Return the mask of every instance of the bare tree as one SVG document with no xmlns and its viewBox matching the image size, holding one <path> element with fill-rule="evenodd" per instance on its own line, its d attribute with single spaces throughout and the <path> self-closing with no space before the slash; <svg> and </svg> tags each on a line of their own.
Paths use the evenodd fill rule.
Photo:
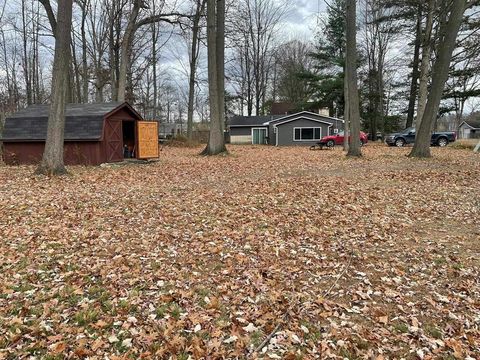
<svg viewBox="0 0 480 360">
<path fill-rule="evenodd" d="M 126 100 L 127 80 L 128 72 L 130 68 L 132 53 L 132 48 L 135 35 L 140 28 L 149 24 L 163 22 L 173 24 L 179 23 L 181 17 L 187 17 L 189 16 L 175 12 L 154 14 L 154 15 L 143 17 L 140 16 L 141 10 L 150 8 L 149 7 L 145 0 L 133 0 L 133 5 L 129 15 L 126 28 L 120 46 L 120 61 L 118 75 L 118 82 L 117 101 L 122 102 Z"/>
<path fill-rule="evenodd" d="M 210 114 L 210 133 L 207 146 L 202 153 L 204 155 L 217 155 L 226 152 L 224 137 L 224 71 L 224 47 L 225 19 L 225 0 L 207 0 L 207 37 L 208 59 L 208 74 L 209 92 Z"/>
<path fill-rule="evenodd" d="M 360 129 L 360 120 L 359 99 L 357 79 L 357 52 L 356 29 L 356 0 L 347 0 L 346 5 L 346 40 L 346 85 L 346 99 L 348 99 L 348 115 L 347 120 L 350 126 L 350 144 L 347 156 L 357 157 L 361 156 Z"/>
<path fill-rule="evenodd" d="M 396 30 L 395 25 L 391 22 L 380 20 L 389 16 L 385 8 L 381 6 L 381 0 L 364 0 L 364 38 L 363 45 L 368 67 L 367 78 L 367 82 L 368 94 L 367 92 L 368 109 L 367 113 L 369 122 L 370 133 L 372 137 L 372 140 L 376 140 L 377 130 L 384 130 L 385 105 L 384 99 L 385 95 L 385 67 L 387 52 L 394 33 Z"/>
<path fill-rule="evenodd" d="M 422 51 L 419 76 L 418 102 L 416 127 L 418 131 L 425 110 L 428 93 L 428 87 L 431 57 L 432 34 L 434 13 L 435 0 L 428 0 L 427 16 L 425 28 L 423 34 L 421 47 Z"/>
<path fill-rule="evenodd" d="M 233 29 L 233 42 L 236 49 L 236 61 L 238 65 L 236 72 L 241 78 L 240 83 L 241 97 L 246 103 L 248 116 L 252 115 L 254 109 L 257 116 L 264 113 L 264 107 L 268 93 L 268 87 L 275 61 L 275 37 L 278 33 L 279 25 L 289 8 L 287 1 L 276 2 L 272 0 L 241 0 L 236 3 L 235 9 L 236 15 L 232 23 Z"/>
<path fill-rule="evenodd" d="M 191 47 L 189 55 L 189 90 L 188 99 L 187 122 L 187 135 L 188 139 L 192 140 L 193 120 L 195 101 L 195 95 L 196 77 L 200 46 L 200 21 L 206 5 L 206 0 L 196 0 L 195 12 L 192 20 L 191 41 Z"/>
<path fill-rule="evenodd" d="M 53 68 L 52 91 L 52 102 L 50 108 L 44 154 L 41 162 L 35 172 L 36 174 L 59 175 L 66 173 L 63 156 L 64 146 L 65 113 L 66 103 L 66 96 L 68 84 L 67 78 L 69 73 L 71 34 L 73 0 L 58 0 L 58 6 L 55 36 L 56 40 L 55 45 L 55 52 Z"/>
</svg>

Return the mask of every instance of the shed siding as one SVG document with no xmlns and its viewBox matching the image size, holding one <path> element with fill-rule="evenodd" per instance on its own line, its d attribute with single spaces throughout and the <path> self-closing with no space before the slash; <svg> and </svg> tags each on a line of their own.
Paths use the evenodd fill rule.
<svg viewBox="0 0 480 360">
<path fill-rule="evenodd" d="M 142 118 L 126 104 L 122 108 L 122 104 L 87 104 L 85 105 L 69 105 L 69 111 L 76 111 L 73 115 L 76 119 L 73 123 L 68 117 L 65 125 L 72 124 L 70 138 L 66 138 L 64 145 L 64 161 L 66 165 L 97 165 L 107 162 L 123 161 L 123 144 L 122 121 L 138 121 Z M 25 110 L 11 117 L 11 136 L 4 140 L 4 159 L 6 163 L 11 165 L 20 164 L 35 164 L 41 161 L 44 152 L 45 142 L 41 129 L 32 129 L 27 126 L 32 122 L 46 122 L 45 114 L 48 114 L 48 106 L 36 106 Z M 89 122 L 83 122 L 84 117 L 89 117 Z M 26 136 L 25 127 L 30 130 Z M 105 112 L 101 116 L 100 112 Z"/>
<path fill-rule="evenodd" d="M 64 147 L 64 161 L 66 165 L 98 165 L 104 162 L 105 156 L 105 152 L 101 142 L 89 142 L 65 142 Z M 41 160 L 43 154 L 45 143 L 43 142 L 8 142 L 4 144 L 4 160 L 7 165 L 30 164 L 38 164 Z"/>
<path fill-rule="evenodd" d="M 310 127 L 317 128 L 317 127 L 321 128 L 321 132 L 320 137 L 329 135 L 329 128 L 331 125 L 310 120 L 306 119 L 300 119 L 283 124 L 277 126 L 277 133 L 279 134 L 274 134 L 278 140 L 277 146 L 309 146 L 313 145 L 320 140 L 304 141 L 294 141 L 294 128 Z"/>
</svg>

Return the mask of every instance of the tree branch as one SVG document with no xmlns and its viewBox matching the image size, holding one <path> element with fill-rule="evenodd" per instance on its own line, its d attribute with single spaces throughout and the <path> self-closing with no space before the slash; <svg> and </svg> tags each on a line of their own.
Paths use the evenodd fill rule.
<svg viewBox="0 0 480 360">
<path fill-rule="evenodd" d="M 47 14 L 51 27 L 53 33 L 55 38 L 55 36 L 57 26 L 57 22 L 51 5 L 49 0 L 38 0 L 43 6 Z"/>
<path fill-rule="evenodd" d="M 144 18 L 137 22 L 135 26 L 136 28 L 137 29 L 143 26 L 154 23 L 162 22 L 166 22 L 171 24 L 175 24 L 180 22 L 180 18 L 187 18 L 189 19 L 193 16 L 179 13 L 166 13 L 168 14 L 163 14 L 155 15 Z M 171 19 L 168 17 L 176 17 L 176 19 Z"/>
</svg>

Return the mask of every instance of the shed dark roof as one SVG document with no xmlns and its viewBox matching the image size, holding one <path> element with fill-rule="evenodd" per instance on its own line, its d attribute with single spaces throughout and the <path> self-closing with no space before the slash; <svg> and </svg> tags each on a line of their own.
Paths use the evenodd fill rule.
<svg viewBox="0 0 480 360">
<path fill-rule="evenodd" d="M 116 102 L 110 103 L 80 104 L 68 104 L 66 109 L 65 140 L 99 140 L 102 135 L 104 117 L 109 114 L 126 107 L 132 112 L 141 118 L 130 105 L 126 103 Z M 6 118 L 2 137 L 4 141 L 23 141 L 45 140 L 47 131 L 48 118 L 50 105 L 32 105 L 25 109 L 19 111 L 11 116 Z"/>
<path fill-rule="evenodd" d="M 480 119 L 468 119 L 470 120 L 465 120 L 465 123 L 473 128 L 478 129 L 480 129 Z"/>
<path fill-rule="evenodd" d="M 252 117 L 244 116 L 235 116 L 231 118 L 230 117 L 229 125 L 234 127 L 243 126 L 258 126 L 262 125 L 266 122 L 267 122 L 284 117 L 286 116 L 284 115 L 270 115 L 268 116 L 250 116 Z"/>
</svg>

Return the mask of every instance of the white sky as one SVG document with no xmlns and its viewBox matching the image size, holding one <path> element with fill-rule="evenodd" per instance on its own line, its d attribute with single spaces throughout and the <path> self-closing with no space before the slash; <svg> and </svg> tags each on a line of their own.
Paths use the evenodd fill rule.
<svg viewBox="0 0 480 360">
<path fill-rule="evenodd" d="M 323 0 L 297 0 L 292 2 L 291 9 L 288 13 L 283 22 L 282 29 L 288 37 L 297 38 L 301 40 L 313 40 L 314 33 L 317 23 L 318 13 L 325 11 L 325 4 Z"/>
</svg>

